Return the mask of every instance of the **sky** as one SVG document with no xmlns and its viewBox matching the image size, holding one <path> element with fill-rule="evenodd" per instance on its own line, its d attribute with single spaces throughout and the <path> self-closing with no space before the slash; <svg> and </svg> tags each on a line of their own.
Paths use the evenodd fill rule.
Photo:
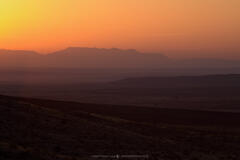
<svg viewBox="0 0 240 160">
<path fill-rule="evenodd" d="M 109 48 L 135 49 L 144 52 L 162 53 L 170 57 L 187 58 L 203 57 L 234 58 L 240 58 L 240 0 L 0 0 L 0 48 L 9 49 L 19 49 L 34 50 L 45 53 L 65 48 L 71 46 Z"/>
</svg>

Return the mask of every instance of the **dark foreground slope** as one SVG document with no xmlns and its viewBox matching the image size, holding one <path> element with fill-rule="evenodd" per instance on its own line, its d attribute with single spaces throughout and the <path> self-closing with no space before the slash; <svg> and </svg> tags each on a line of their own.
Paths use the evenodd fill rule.
<svg viewBox="0 0 240 160">
<path fill-rule="evenodd" d="M 240 114 L 236 113 L 230 113 L 181 110 L 174 110 L 147 108 L 142 107 L 101 105 L 87 104 L 46 100 L 31 99 L 1 96 L 0 99 L 0 159 L 60 159 L 96 159 L 91 155 L 122 155 L 126 154 L 137 155 L 149 155 L 149 159 L 162 159 L 166 160 L 185 159 L 193 160 L 208 159 L 239 159 L 240 141 Z"/>
<path fill-rule="evenodd" d="M 117 75 L 112 72 L 102 72 L 98 71 L 92 72 L 88 70 L 84 71 L 61 70 L 56 70 L 52 70 L 35 72 L 28 71 L 24 72 L 6 72 L 6 74 L 0 74 L 0 94 L 12 96 L 25 97 L 31 97 L 43 99 L 49 99 L 73 101 L 88 103 L 104 104 L 123 105 L 123 106 L 130 105 L 149 107 L 164 108 L 190 109 L 201 110 L 208 110 L 223 111 L 240 112 L 240 74 L 211 75 L 193 76 L 157 77 L 147 77 L 129 78 L 117 81 L 93 83 L 84 83 L 78 82 L 82 75 L 92 75 L 94 79 L 100 79 L 93 75 L 107 74 L 116 78 Z M 5 81 L 1 81 L 1 79 L 7 80 L 10 74 L 12 82 Z M 22 77 L 22 80 L 18 79 L 18 76 Z M 48 83 L 39 83 L 44 81 Z"/>
</svg>

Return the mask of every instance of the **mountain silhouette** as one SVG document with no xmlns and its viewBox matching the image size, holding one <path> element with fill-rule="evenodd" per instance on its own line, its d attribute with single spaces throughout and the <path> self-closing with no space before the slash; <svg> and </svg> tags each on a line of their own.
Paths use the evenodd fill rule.
<svg viewBox="0 0 240 160">
<path fill-rule="evenodd" d="M 194 67 L 205 68 L 203 67 L 209 68 L 240 67 L 240 61 L 236 60 L 209 59 L 192 59 L 178 60 L 169 58 L 163 54 L 155 53 L 142 53 L 138 51 L 133 49 L 125 50 L 114 48 L 110 49 L 98 48 L 74 47 L 71 47 L 45 55 L 32 51 L 20 50 L 0 50 L 0 67 L 15 67 L 19 68 L 30 67 L 46 67 L 69 68 L 112 68 L 112 69 L 116 68 L 145 69 L 150 69 L 173 68 L 185 67 L 189 68 Z"/>
</svg>

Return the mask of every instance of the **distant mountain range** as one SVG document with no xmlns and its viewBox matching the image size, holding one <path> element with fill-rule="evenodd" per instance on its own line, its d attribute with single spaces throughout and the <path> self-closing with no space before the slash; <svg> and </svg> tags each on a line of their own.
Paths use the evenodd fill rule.
<svg viewBox="0 0 240 160">
<path fill-rule="evenodd" d="M 199 68 L 223 68 L 240 67 L 240 61 L 236 60 L 209 59 L 198 59 L 178 60 L 172 59 L 167 57 L 162 54 L 152 53 L 142 53 L 137 51 L 133 49 L 127 50 L 123 50 L 115 48 L 110 49 L 90 48 L 70 47 L 66 49 L 44 55 L 33 51 L 15 50 L 0 50 L 0 67 L 49 67 L 72 68 L 130 68 L 134 69 L 139 68 L 149 69 L 172 68 L 185 68 L 183 67 L 192 68 L 192 67 Z"/>
</svg>

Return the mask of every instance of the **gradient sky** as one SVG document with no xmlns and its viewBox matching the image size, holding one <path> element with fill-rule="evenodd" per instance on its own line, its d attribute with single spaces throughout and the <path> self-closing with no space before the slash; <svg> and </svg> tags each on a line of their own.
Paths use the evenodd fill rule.
<svg viewBox="0 0 240 160">
<path fill-rule="evenodd" d="M 146 52 L 158 52 L 163 53 L 171 57 L 201 57 L 240 58 L 240 0 L 0 0 L 0 48 L 11 49 L 27 49 L 36 50 L 42 52 L 47 52 L 71 46 L 77 46 L 107 48 L 132 48 Z"/>
</svg>

